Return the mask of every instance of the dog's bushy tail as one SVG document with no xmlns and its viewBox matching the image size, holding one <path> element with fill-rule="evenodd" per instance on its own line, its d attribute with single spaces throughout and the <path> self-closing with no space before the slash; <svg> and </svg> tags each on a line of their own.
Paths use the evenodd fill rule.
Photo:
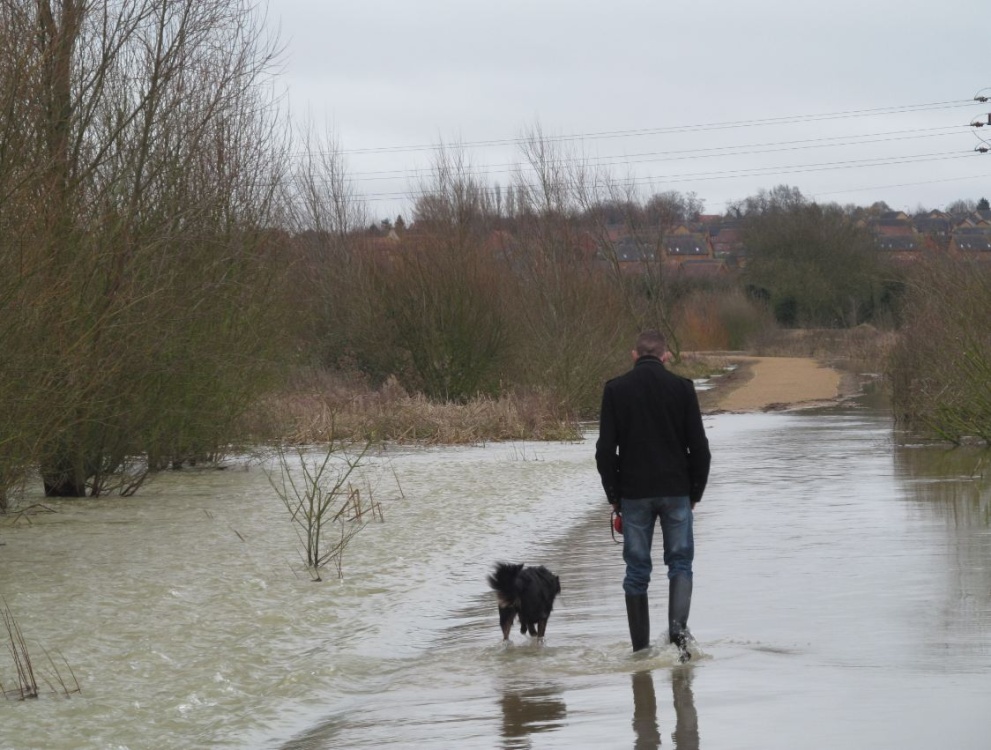
<svg viewBox="0 0 991 750">
<path fill-rule="evenodd" d="M 515 564 L 500 562 L 495 565 L 495 570 L 487 578 L 490 587 L 499 594 L 502 599 L 508 603 L 516 601 L 519 595 L 518 577 L 525 564 Z"/>
</svg>

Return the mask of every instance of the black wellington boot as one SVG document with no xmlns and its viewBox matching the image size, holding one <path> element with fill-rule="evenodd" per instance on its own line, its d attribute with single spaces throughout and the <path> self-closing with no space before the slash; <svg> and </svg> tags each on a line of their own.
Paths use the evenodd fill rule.
<svg viewBox="0 0 991 750">
<path fill-rule="evenodd" d="M 686 575 L 677 575 L 669 581 L 669 600 L 668 604 L 669 636 L 672 643 L 676 644 L 680 652 L 681 663 L 689 660 L 691 655 L 688 648 L 689 632 L 687 626 L 690 609 L 693 585 L 692 579 Z"/>
<path fill-rule="evenodd" d="M 649 610 L 647 593 L 640 595 L 626 595 L 626 604 L 632 648 L 634 652 L 644 649 L 649 645 L 650 639 Z"/>
</svg>

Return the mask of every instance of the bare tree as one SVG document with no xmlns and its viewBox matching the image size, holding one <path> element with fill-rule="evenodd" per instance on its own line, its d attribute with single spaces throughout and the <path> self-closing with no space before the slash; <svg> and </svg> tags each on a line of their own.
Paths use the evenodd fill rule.
<svg viewBox="0 0 991 750">
<path fill-rule="evenodd" d="M 295 202 L 299 209 L 295 224 L 296 232 L 311 231 L 321 235 L 332 235 L 339 240 L 344 240 L 367 225 L 368 219 L 367 211 L 349 174 L 338 138 L 332 131 L 326 129 L 322 136 L 315 135 L 314 128 L 312 124 L 306 126 L 300 139 L 302 146 L 302 155 L 294 177 L 294 186 L 297 197 Z"/>
<path fill-rule="evenodd" d="M 590 168 L 582 154 L 568 152 L 561 144 L 545 136 L 539 125 L 530 127 L 521 136 L 522 163 L 515 182 L 517 242 L 513 245 L 510 260 L 516 285 L 510 290 L 511 308 L 520 334 L 521 381 L 549 390 L 574 413 L 587 413 L 596 407 L 601 383 L 611 367 L 619 342 L 626 338 L 621 332 L 626 318 L 618 308 L 622 298 L 601 265 L 601 238 L 593 228 L 580 220 L 583 208 L 598 201 L 608 183 L 609 175 Z"/>
<path fill-rule="evenodd" d="M 3 110 L 0 125 L 0 221 L 17 243 L 17 253 L 5 252 L 3 273 L 14 273 L 21 291 L 47 302 L 32 341 L 21 341 L 32 380 L 0 370 L 0 397 L 28 389 L 46 409 L 33 420 L 23 444 L 35 450 L 49 494 L 75 496 L 106 491 L 110 480 L 135 454 L 148 452 L 151 466 L 215 448 L 258 381 L 258 369 L 244 367 L 247 361 L 260 362 L 267 347 L 262 309 L 275 281 L 271 230 L 278 208 L 284 158 L 274 90 L 268 85 L 276 52 L 246 0 L 38 0 L 34 3 L 0 0 L 0 63 Z"/>
</svg>

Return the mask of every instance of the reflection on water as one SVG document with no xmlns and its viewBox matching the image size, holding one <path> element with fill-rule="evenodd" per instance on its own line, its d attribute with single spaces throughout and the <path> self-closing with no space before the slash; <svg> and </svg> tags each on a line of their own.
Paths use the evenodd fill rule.
<svg viewBox="0 0 991 750">
<path fill-rule="evenodd" d="M 944 528 L 945 545 L 932 554 L 933 576 L 945 581 L 943 597 L 931 614 L 936 647 L 979 657 L 991 654 L 991 647 L 987 635 L 987 623 L 991 616 L 991 562 L 989 558 L 989 531 L 991 527 L 991 451 L 972 447 L 948 448 L 916 445 L 897 447 L 893 453 L 898 481 L 922 518 Z"/>
<path fill-rule="evenodd" d="M 504 742 L 502 747 L 516 749 L 532 747 L 529 735 L 553 730 L 562 726 L 567 715 L 567 708 L 561 697 L 559 690 L 552 687 L 538 687 L 540 688 L 506 689 L 502 694 L 499 701 L 502 718 L 501 734 Z"/>
<path fill-rule="evenodd" d="M 676 720 L 675 730 L 673 734 L 674 746 L 680 750 L 698 750 L 700 745 L 698 717 L 696 710 L 692 682 L 694 669 L 682 667 L 672 671 L 672 687 L 674 708 Z"/>
<path fill-rule="evenodd" d="M 343 580 L 314 584 L 299 569 L 294 532 L 261 470 L 166 474 L 138 498 L 50 502 L 57 512 L 17 526 L 0 526 L 0 591 L 32 646 L 65 655 L 83 690 L 78 696 L 1 704 L 2 747 L 54 750 L 417 748 L 535 748 L 666 747 L 750 750 L 853 748 L 986 750 L 991 684 L 991 490 L 986 453 L 896 446 L 887 414 L 854 407 L 796 414 L 721 415 L 705 419 L 715 460 L 709 489 L 696 514 L 696 569 L 691 628 L 706 656 L 682 668 L 658 632 L 647 660 L 630 654 L 623 593 L 621 547 L 611 541 L 608 513 L 592 458 L 594 437 L 578 443 L 385 450 L 365 470 L 398 477 L 406 499 L 385 506 L 385 522 L 368 525 L 347 550 Z M 494 598 L 484 579 L 496 560 L 548 565 L 563 584 L 543 645 L 516 633 L 503 645 Z M 667 604 L 662 587 L 651 600 L 654 622 L 663 622 Z M 0 679 L 8 681 L 10 668 L 0 652 Z"/>
<path fill-rule="evenodd" d="M 641 671 L 631 674 L 633 694 L 633 717 L 632 724 L 635 736 L 634 748 L 641 750 L 660 747 L 661 742 L 657 714 L 657 705 L 652 672 L 648 671 Z"/>
<path fill-rule="evenodd" d="M 664 722 L 663 712 L 659 720 L 653 671 L 635 671 L 631 676 L 633 695 L 633 718 L 632 722 L 635 738 L 633 746 L 636 750 L 646 750 L 662 747 L 661 726 Z M 672 669 L 670 673 L 674 712 L 674 729 L 671 736 L 677 750 L 699 750 L 700 745 L 698 719 L 692 686 L 695 668 L 681 666 Z"/>
<path fill-rule="evenodd" d="M 951 449 L 939 446 L 899 445 L 894 450 L 896 475 L 910 497 L 921 503 L 931 506 L 933 512 L 959 526 L 991 526 L 991 451 L 972 447 L 959 447 Z"/>
</svg>

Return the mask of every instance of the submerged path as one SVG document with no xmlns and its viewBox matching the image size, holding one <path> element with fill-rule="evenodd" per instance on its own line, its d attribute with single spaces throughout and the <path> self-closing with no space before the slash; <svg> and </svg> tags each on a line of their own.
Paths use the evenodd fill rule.
<svg viewBox="0 0 991 750">
<path fill-rule="evenodd" d="M 848 381 L 840 371 L 821 364 L 812 358 L 792 357 L 746 357 L 730 358 L 738 366 L 735 371 L 718 379 L 713 389 L 699 394 L 705 412 L 754 412 L 814 405 L 835 400 L 848 394 L 850 387 Z"/>
</svg>

